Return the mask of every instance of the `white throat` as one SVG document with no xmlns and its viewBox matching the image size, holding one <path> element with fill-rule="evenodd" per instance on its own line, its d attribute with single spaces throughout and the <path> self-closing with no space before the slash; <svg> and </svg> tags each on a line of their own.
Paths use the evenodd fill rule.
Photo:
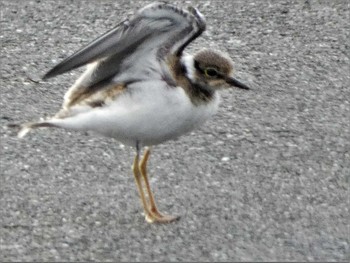
<svg viewBox="0 0 350 263">
<path fill-rule="evenodd" d="M 195 82 L 195 72 L 194 61 L 194 57 L 192 55 L 186 54 L 184 55 L 183 55 L 181 59 L 181 63 L 183 64 L 186 69 L 186 76 L 193 82 Z"/>
</svg>

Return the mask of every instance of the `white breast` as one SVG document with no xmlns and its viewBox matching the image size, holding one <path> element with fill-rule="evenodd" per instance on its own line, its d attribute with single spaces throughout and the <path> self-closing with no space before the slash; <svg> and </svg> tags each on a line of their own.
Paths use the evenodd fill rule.
<svg viewBox="0 0 350 263">
<path fill-rule="evenodd" d="M 122 95 L 109 105 L 99 108 L 94 108 L 88 111 L 66 119 L 52 120 L 56 125 L 66 128 L 77 130 L 89 130 L 94 131 L 106 136 L 115 138 L 125 144 L 135 146 L 136 140 L 145 145 L 155 145 L 170 139 L 173 139 L 197 127 L 208 119 L 216 112 L 219 102 L 219 95 L 215 94 L 213 100 L 206 104 L 198 106 L 193 105 L 183 89 L 179 87 L 169 87 L 159 88 L 160 83 L 156 81 L 150 81 L 150 83 L 141 82 L 143 87 L 134 86 L 130 88 L 130 92 Z"/>
</svg>

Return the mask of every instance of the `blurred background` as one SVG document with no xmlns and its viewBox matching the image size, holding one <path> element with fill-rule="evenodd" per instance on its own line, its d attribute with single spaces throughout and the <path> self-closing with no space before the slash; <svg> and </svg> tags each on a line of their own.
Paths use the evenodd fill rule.
<svg viewBox="0 0 350 263">
<path fill-rule="evenodd" d="M 202 47 L 209 47 L 228 52 L 235 62 L 236 77 L 253 88 L 249 92 L 237 90 L 223 91 L 221 107 L 217 115 L 200 129 L 178 139 L 155 147 L 149 165 L 152 186 L 162 211 L 183 216 L 179 222 L 166 225 L 150 225 L 145 223 L 131 170 L 134 150 L 116 141 L 91 134 L 57 130 L 40 130 L 20 140 L 5 126 L 53 115 L 61 106 L 63 95 L 83 69 L 76 70 L 45 82 L 39 81 L 41 75 L 55 64 L 112 27 L 151 1 L 1 1 L 0 39 L 1 43 L 0 128 L 1 143 L 0 228 L 0 260 L 8 261 L 349 261 L 349 203 L 350 145 L 349 37 L 350 27 L 349 0 L 326 1 L 300 0 L 264 1 L 249 0 L 221 1 L 173 1 L 180 6 L 196 5 L 207 19 L 207 31 L 185 51 L 193 52 Z"/>
</svg>

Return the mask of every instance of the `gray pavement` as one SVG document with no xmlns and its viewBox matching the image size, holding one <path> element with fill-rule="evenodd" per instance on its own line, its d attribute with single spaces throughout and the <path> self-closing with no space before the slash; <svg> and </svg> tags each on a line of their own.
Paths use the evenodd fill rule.
<svg viewBox="0 0 350 263">
<path fill-rule="evenodd" d="M 167 225 L 150 225 L 145 223 L 130 167 L 134 150 L 108 138 L 61 130 L 40 130 L 20 140 L 5 126 L 11 123 L 19 123 L 54 114 L 60 107 L 64 93 L 82 70 L 78 70 L 41 83 L 32 82 L 54 64 L 111 27 L 147 2 L 140 1 L 28 1 L 0 1 L 1 78 L 0 117 L 1 159 L 0 213 L 1 217 L 0 261 L 284 261 L 349 261 L 350 92 L 349 87 L 349 41 L 350 23 L 348 0 L 329 1 L 297 0 L 269 1 L 245 0 L 231 1 L 176 1 L 187 5 L 191 2 L 207 17 L 208 31 L 187 49 L 192 52 L 202 47 L 218 48 L 230 53 L 235 62 L 237 77 L 252 87 L 253 91 L 223 91 L 221 108 L 217 115 L 200 129 L 177 140 L 155 147 L 150 162 L 151 181 L 161 210 L 182 216 L 180 221 Z"/>
</svg>

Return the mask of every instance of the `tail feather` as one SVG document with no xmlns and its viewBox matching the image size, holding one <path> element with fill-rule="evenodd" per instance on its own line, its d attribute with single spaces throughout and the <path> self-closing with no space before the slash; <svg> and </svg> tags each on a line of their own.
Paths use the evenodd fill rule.
<svg viewBox="0 0 350 263">
<path fill-rule="evenodd" d="M 17 135 L 19 138 L 23 138 L 27 133 L 33 129 L 44 127 L 56 127 L 55 125 L 49 122 L 41 121 L 43 122 L 36 122 L 21 124 L 20 125 L 16 124 L 9 125 L 9 127 L 14 128 L 18 128 L 19 130 L 17 134 Z"/>
</svg>

